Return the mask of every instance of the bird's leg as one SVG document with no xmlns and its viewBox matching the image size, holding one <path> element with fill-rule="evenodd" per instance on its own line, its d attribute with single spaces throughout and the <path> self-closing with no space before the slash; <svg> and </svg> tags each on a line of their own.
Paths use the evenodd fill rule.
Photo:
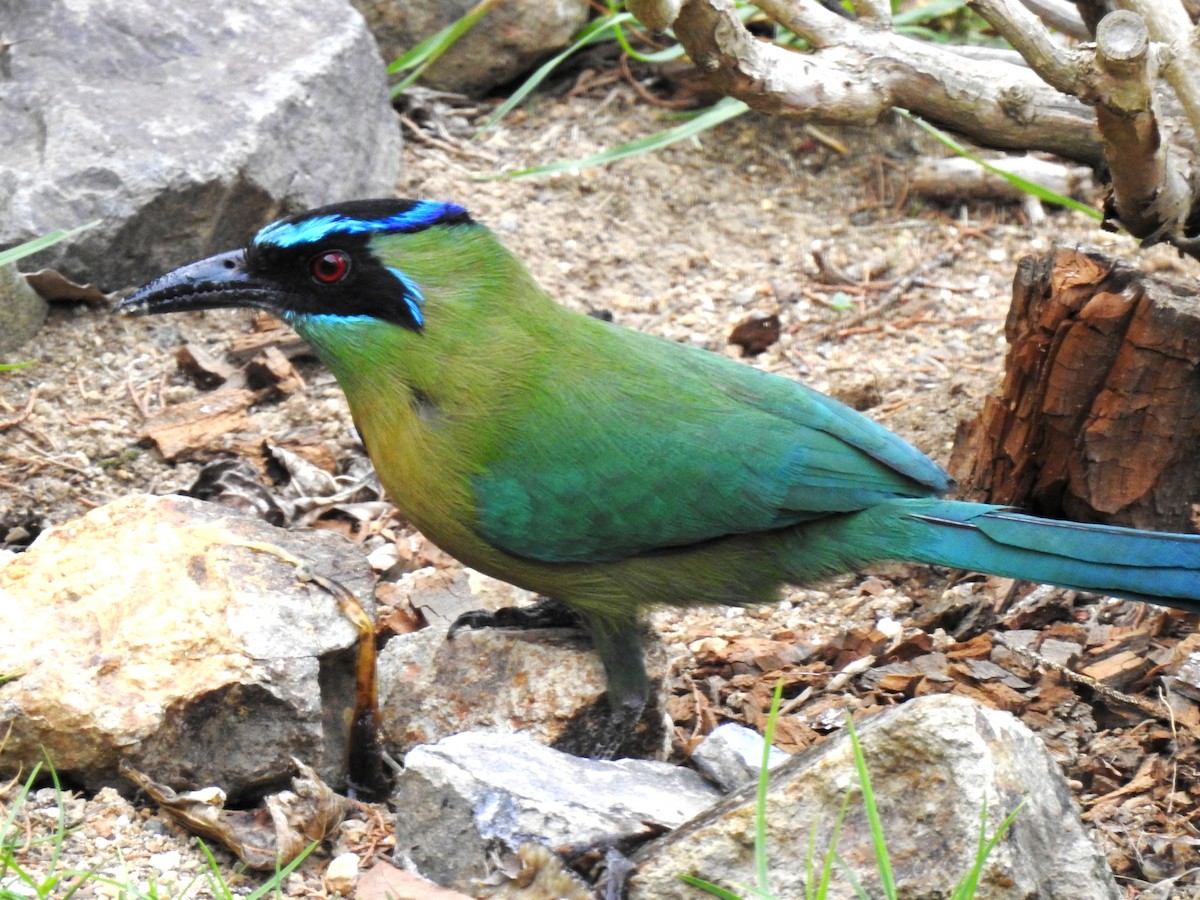
<svg viewBox="0 0 1200 900">
<path fill-rule="evenodd" d="M 472 610 L 458 616 L 448 630 L 448 638 L 452 638 L 464 628 L 478 628 L 501 627 L 525 630 L 533 629 L 562 628 L 582 629 L 586 626 L 579 614 L 566 604 L 549 597 L 542 597 L 532 605 L 521 607 L 503 607 L 497 610 Z"/>
<path fill-rule="evenodd" d="M 553 598 L 543 597 L 530 606 L 470 611 L 459 616 L 449 628 L 448 638 L 465 628 L 503 627 L 520 629 L 569 628 L 586 630 L 605 669 L 609 713 L 599 721 L 595 719 L 564 735 L 555 744 L 559 749 L 600 759 L 612 758 L 632 735 L 646 707 L 650 684 L 645 670 L 640 626 L 637 620 L 614 622 L 606 618 L 589 616 Z"/>
<path fill-rule="evenodd" d="M 632 735 L 644 712 L 649 694 L 650 682 L 645 670 L 640 627 L 636 620 L 616 627 L 602 619 L 601 623 L 589 623 L 588 629 L 605 670 L 610 711 L 607 723 L 594 734 L 590 756 L 599 759 L 612 759 Z"/>
</svg>

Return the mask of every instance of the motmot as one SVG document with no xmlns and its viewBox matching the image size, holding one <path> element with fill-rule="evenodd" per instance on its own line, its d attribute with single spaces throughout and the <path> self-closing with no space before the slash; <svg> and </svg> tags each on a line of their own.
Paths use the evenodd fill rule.
<svg viewBox="0 0 1200 900">
<path fill-rule="evenodd" d="M 537 626 L 572 618 L 590 634 L 604 668 L 612 717 L 611 753 L 641 717 L 650 690 L 642 654 L 640 612 L 654 605 L 749 604 L 770 601 L 784 583 L 802 585 L 888 559 L 984 572 L 1200 612 L 1200 536 L 1043 519 L 997 505 L 941 499 L 953 485 L 944 470 L 898 436 L 860 413 L 795 381 L 720 355 L 576 313 L 555 302 L 490 230 L 453 202 L 383 199 L 344 202 L 291 216 L 262 227 L 246 246 L 175 269 L 128 296 L 118 309 L 132 315 L 229 307 L 265 309 L 293 327 L 335 375 L 381 482 L 410 523 L 463 564 L 551 599 L 528 608 L 468 613 L 453 626 Z"/>
</svg>

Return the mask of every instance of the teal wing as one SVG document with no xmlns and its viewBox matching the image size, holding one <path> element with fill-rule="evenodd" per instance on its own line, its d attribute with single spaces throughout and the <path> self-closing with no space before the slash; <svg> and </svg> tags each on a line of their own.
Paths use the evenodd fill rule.
<svg viewBox="0 0 1200 900">
<path fill-rule="evenodd" d="M 887 499 L 935 495 L 948 488 L 948 478 L 935 464 L 888 430 L 840 404 L 791 380 L 767 374 L 715 354 L 605 325 L 596 335 L 595 350 L 549 370 L 518 420 L 505 430 L 512 436 L 473 480 L 479 532 L 489 543 L 517 556 L 553 562 L 605 561 L 704 542 L 725 536 L 775 529 L 831 513 L 861 509 Z"/>
</svg>

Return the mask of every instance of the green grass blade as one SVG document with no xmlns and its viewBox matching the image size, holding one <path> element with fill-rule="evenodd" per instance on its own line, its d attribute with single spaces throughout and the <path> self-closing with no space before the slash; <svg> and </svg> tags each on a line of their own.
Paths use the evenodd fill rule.
<svg viewBox="0 0 1200 900">
<path fill-rule="evenodd" d="M 205 842 L 197 837 L 197 843 L 206 859 L 208 868 L 207 878 L 210 889 L 215 897 L 219 900 L 233 900 L 233 896 L 224 877 L 221 872 L 219 864 Z"/>
<path fill-rule="evenodd" d="M 101 220 L 98 219 L 70 230 L 56 230 L 0 252 L 0 266 L 7 265 L 27 256 L 45 249 L 59 242 L 76 235 L 83 231 L 99 225 Z"/>
<path fill-rule="evenodd" d="M 389 75 L 408 70 L 408 75 L 390 90 L 390 98 L 395 99 L 414 82 L 442 55 L 465 34 L 473 28 L 491 9 L 497 0 L 481 0 L 474 7 L 461 17 L 436 33 L 424 39 L 389 65 L 387 70 Z"/>
<path fill-rule="evenodd" d="M 905 36 L 926 41 L 932 43 L 949 43 L 948 38 L 943 34 L 925 26 L 918 26 L 907 26 L 897 31 Z"/>
<path fill-rule="evenodd" d="M 966 0 L 935 0 L 925 5 L 893 13 L 893 25 L 898 28 L 907 26 L 926 25 L 931 22 L 954 14 L 966 7 Z"/>
<path fill-rule="evenodd" d="M 587 46 L 608 38 L 608 31 L 617 29 L 627 22 L 634 21 L 634 17 L 628 12 L 611 14 L 595 19 L 578 32 L 570 45 L 534 71 L 522 84 L 487 120 L 476 133 L 477 138 L 492 128 L 517 106 L 560 65 L 572 55 Z"/>
<path fill-rule="evenodd" d="M 956 886 L 952 895 L 952 900 L 970 900 L 975 896 L 982 871 L 988 857 L 1004 836 L 1027 801 L 1023 799 L 1002 822 L 993 836 L 985 841 L 987 817 L 987 805 L 985 800 L 982 806 L 978 849 L 973 866 Z"/>
<path fill-rule="evenodd" d="M 873 900 L 872 896 L 863 888 L 861 884 L 844 858 L 837 854 L 836 861 L 844 876 L 850 884 L 856 895 L 861 900 Z"/>
<path fill-rule="evenodd" d="M 766 820 L 770 757 L 783 688 L 783 681 L 781 677 L 776 684 L 766 726 L 763 737 L 764 741 L 757 786 L 755 818 L 755 840 L 754 851 L 757 889 L 764 894 L 769 894 L 769 862 L 766 845 Z"/>
<path fill-rule="evenodd" d="M 66 807 L 60 781 L 56 770 L 43 747 L 43 754 L 46 758 L 47 767 L 52 782 L 57 813 L 51 853 L 47 871 L 51 874 L 57 870 L 62 856 L 63 848 L 67 832 L 66 817 Z"/>
<path fill-rule="evenodd" d="M 694 136 L 748 111 L 749 107 L 740 101 L 728 97 L 682 124 L 650 136 L 621 145 L 579 160 L 554 163 L 490 177 L 495 178 L 515 178 L 536 176 L 606 164 L 632 156 L 657 150 L 684 139 Z"/>
<path fill-rule="evenodd" d="M 280 893 L 283 880 L 306 859 L 319 844 L 314 841 L 284 867 L 277 867 L 273 876 L 253 891 L 245 895 L 245 900 L 258 900 L 269 892 Z M 197 842 L 206 858 L 209 871 L 208 880 L 211 891 L 220 900 L 233 900 L 234 895 L 220 870 L 219 864 L 205 842 L 197 837 Z"/>
<path fill-rule="evenodd" d="M 313 842 L 285 866 L 277 868 L 275 874 L 265 883 L 247 896 L 245 900 L 257 900 L 269 891 L 280 892 L 282 884 L 288 875 L 303 863 L 306 858 L 315 850 L 320 842 Z"/>
<path fill-rule="evenodd" d="M 16 843 L 10 839 L 10 833 L 16 817 L 42 768 L 41 762 L 35 764 L 29 776 L 19 789 L 11 804 L 4 822 L 0 826 L 0 848 L 15 847 Z"/>
<path fill-rule="evenodd" d="M 677 42 L 661 50 L 649 53 L 643 53 L 633 48 L 626 35 L 624 29 L 619 27 L 614 29 L 616 39 L 625 53 L 633 59 L 639 62 L 655 64 L 682 58 L 686 53 L 685 48 Z M 735 5 L 736 13 L 743 24 L 752 18 L 760 15 L 759 10 L 751 3 L 739 0 Z M 966 0 L 956 0 L 956 2 L 965 4 Z M 673 32 L 666 32 L 673 38 Z"/>
<path fill-rule="evenodd" d="M 864 755 L 852 719 L 847 718 L 847 728 L 853 749 L 855 766 L 859 779 L 864 807 L 866 813 L 882 889 L 886 900 L 896 900 L 896 892 L 894 876 L 890 863 L 880 817 L 871 785 Z"/>
<path fill-rule="evenodd" d="M 685 51 L 681 44 L 675 43 L 661 50 L 648 53 L 644 53 L 635 49 L 632 45 L 623 27 L 618 25 L 613 30 L 615 39 L 625 54 L 636 61 L 644 63 L 658 63 L 675 60 L 684 56 Z"/>
<path fill-rule="evenodd" d="M 827 895 L 832 876 L 835 860 L 838 859 L 836 852 L 840 839 L 840 835 L 848 810 L 851 798 L 848 792 L 843 800 L 837 817 L 823 864 L 818 888 L 815 896 L 823 900 Z"/>
<path fill-rule="evenodd" d="M 814 866 L 816 838 L 816 821 L 811 825 L 808 837 L 805 859 L 805 874 L 804 878 L 805 888 L 805 900 L 815 900 L 814 887 Z M 828 859 L 829 853 L 825 858 Z"/>
<path fill-rule="evenodd" d="M 760 891 L 758 889 L 740 884 L 734 883 L 736 890 L 729 889 L 692 875 L 680 875 L 679 878 L 686 883 L 725 900 L 778 900 L 774 895 Z"/>
<path fill-rule="evenodd" d="M 740 895 L 730 890 L 714 884 L 698 877 L 689 875 L 680 875 L 679 878 L 686 883 L 690 885 L 698 888 L 722 900 L 744 900 Z"/>
<path fill-rule="evenodd" d="M 770 755 L 783 689 L 783 679 L 776 684 L 764 734 L 764 743 L 756 789 L 754 858 L 757 885 L 752 888 L 738 887 L 743 891 L 741 895 L 695 876 L 684 875 L 678 876 L 686 882 L 724 900 L 742 900 L 746 895 L 764 900 L 772 900 L 769 885 L 769 862 L 766 846 L 766 818 Z"/>
<path fill-rule="evenodd" d="M 933 136 L 956 154 L 972 161 L 987 171 L 1002 178 L 1014 187 L 1043 201 L 1080 212 L 1099 221 L 1103 221 L 1103 215 L 1100 211 L 1001 168 L 983 159 L 966 148 L 946 133 L 908 111 L 898 107 L 893 107 L 900 115 Z"/>
</svg>

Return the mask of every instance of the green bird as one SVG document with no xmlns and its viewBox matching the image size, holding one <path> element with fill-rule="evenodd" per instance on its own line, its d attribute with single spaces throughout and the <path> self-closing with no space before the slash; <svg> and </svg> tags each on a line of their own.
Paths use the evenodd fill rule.
<svg viewBox="0 0 1200 900">
<path fill-rule="evenodd" d="M 730 359 L 576 313 L 554 302 L 492 232 L 452 203 L 392 199 L 345 202 L 282 219 L 259 230 L 248 246 L 179 268 L 138 290 L 118 307 L 130 315 L 241 306 L 268 310 L 294 328 L 333 372 L 346 395 L 355 424 L 384 486 L 409 521 L 440 547 L 471 567 L 554 600 L 527 610 L 468 614 L 455 625 L 543 625 L 567 609 L 591 635 L 606 672 L 613 727 L 601 753 L 612 753 L 643 713 L 648 693 L 638 613 L 651 605 L 746 604 L 770 601 L 783 583 L 804 584 L 887 559 L 973 570 L 1200 611 L 1200 537 L 1041 519 L 998 506 L 939 499 L 952 483 L 938 466 L 892 432 L 821 393 Z"/>
</svg>

